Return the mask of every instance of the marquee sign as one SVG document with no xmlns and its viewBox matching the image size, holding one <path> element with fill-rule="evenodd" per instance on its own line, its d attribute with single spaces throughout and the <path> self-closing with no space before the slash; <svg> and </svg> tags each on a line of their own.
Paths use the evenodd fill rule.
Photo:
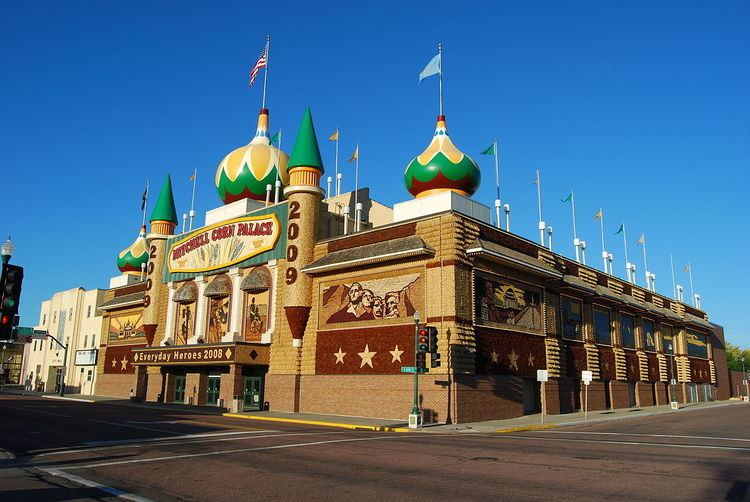
<svg viewBox="0 0 750 502">
<path fill-rule="evenodd" d="M 133 348 L 132 353 L 132 360 L 130 364 L 134 366 L 195 365 L 253 364 L 260 365 L 268 365 L 270 358 L 270 347 L 266 345 L 241 343 L 223 343 L 219 344 L 206 344 L 183 346 Z"/>
<path fill-rule="evenodd" d="M 182 273 L 195 274 L 231 266 L 275 248 L 281 234 L 281 226 L 276 212 L 263 215 L 250 216 L 229 220 L 202 228 L 180 239 L 170 243 L 167 258 L 167 273 Z"/>
</svg>

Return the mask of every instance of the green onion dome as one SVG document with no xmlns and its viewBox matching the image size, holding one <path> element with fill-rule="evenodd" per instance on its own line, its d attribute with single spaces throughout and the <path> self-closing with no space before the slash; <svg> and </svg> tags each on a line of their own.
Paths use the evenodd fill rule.
<svg viewBox="0 0 750 502">
<path fill-rule="evenodd" d="M 132 244 L 119 253 L 117 261 L 118 268 L 122 273 L 135 275 L 141 273 L 141 266 L 149 261 L 148 247 L 146 237 L 146 227 L 142 226 L 137 238 Z"/>
<path fill-rule="evenodd" d="M 404 175 L 404 180 L 408 191 L 415 197 L 422 197 L 445 191 L 452 191 L 468 197 L 472 195 L 478 188 L 481 180 L 481 174 L 478 166 L 474 160 L 457 149 L 447 133 L 445 116 L 439 114 L 433 139 L 425 151 L 414 159 L 407 165 Z"/>
<path fill-rule="evenodd" d="M 288 184 L 288 176 L 287 172 L 288 156 L 271 143 L 268 127 L 269 123 L 269 112 L 265 108 L 260 111 L 255 137 L 249 144 L 234 150 L 223 159 L 218 167 L 215 178 L 215 183 L 219 196 L 225 205 L 248 197 L 257 200 L 265 201 L 267 184 L 274 188 L 278 173 L 283 187 Z"/>
</svg>

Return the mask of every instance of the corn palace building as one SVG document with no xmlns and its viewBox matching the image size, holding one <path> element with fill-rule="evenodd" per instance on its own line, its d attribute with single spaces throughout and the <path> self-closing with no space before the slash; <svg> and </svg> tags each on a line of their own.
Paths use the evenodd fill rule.
<svg viewBox="0 0 750 502">
<path fill-rule="evenodd" d="M 481 182 L 478 165 L 453 145 L 441 115 L 428 148 L 408 164 L 403 179 L 412 198 L 388 208 L 370 199 L 367 190 L 328 198 L 320 186 L 324 169 L 310 111 L 305 112 L 290 157 L 269 142 L 268 110 L 262 109 L 253 141 L 229 153 L 219 165 L 214 182 L 223 205 L 206 213 L 205 226 L 175 236 L 178 221 L 168 176 L 150 217 L 150 233 L 144 227 L 135 243 L 120 254 L 117 266 L 127 275 L 145 274 L 145 281 L 110 288 L 103 304 L 103 355 L 99 361 L 98 394 L 131 395 L 144 400 L 230 407 L 235 397 L 241 398 L 242 408 L 404 419 L 412 407 L 412 375 L 401 373 L 402 366 L 414 366 L 415 316 L 438 329 L 440 365 L 420 377 L 419 401 L 426 422 L 463 422 L 512 417 L 534 412 L 565 413 L 583 408 L 582 370 L 591 371 L 594 378 L 588 389 L 589 410 L 668 404 L 671 392 L 681 402 L 715 399 L 716 368 L 711 349 L 712 326 L 704 312 L 581 264 L 492 225 L 489 208 L 470 198 Z M 542 390 L 536 378 L 538 369 L 548 369 L 549 379 Z"/>
</svg>

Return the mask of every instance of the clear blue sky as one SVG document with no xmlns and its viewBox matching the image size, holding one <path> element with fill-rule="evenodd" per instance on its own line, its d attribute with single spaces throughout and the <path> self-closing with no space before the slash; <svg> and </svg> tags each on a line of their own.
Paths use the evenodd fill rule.
<svg viewBox="0 0 750 502">
<path fill-rule="evenodd" d="M 333 147 L 324 139 L 339 126 L 343 158 L 360 142 L 362 184 L 371 187 L 373 197 L 389 205 L 409 198 L 402 181 L 404 166 L 430 141 L 437 111 L 437 80 L 430 79 L 417 86 L 417 74 L 435 53 L 438 41 L 444 44 L 445 110 L 454 143 L 481 163 L 484 182 L 474 197 L 490 206 L 495 195 L 492 158 L 476 155 L 497 136 L 501 144 L 502 198 L 513 205 L 513 231 L 536 240 L 536 194 L 532 182 L 535 169 L 541 169 L 545 220 L 555 228 L 556 249 L 572 255 L 570 208 L 559 200 L 575 189 L 580 233 L 589 242 L 589 261 L 599 265 L 599 232 L 593 216 L 601 203 L 605 210 L 608 243 L 618 276 L 624 275 L 623 244 L 613 233 L 625 220 L 641 285 L 643 262 L 635 241 L 642 231 L 647 235 L 650 267 L 657 275 L 657 290 L 671 295 L 669 252 L 673 251 L 678 278 L 689 294 L 684 264 L 693 262 L 695 286 L 711 319 L 726 326 L 728 340 L 750 347 L 746 300 L 748 191 L 750 147 L 750 3 L 744 1 L 710 2 L 486 2 L 372 3 L 362 6 L 348 2 L 33 2 L 9 1 L 0 3 L 0 100 L 0 158 L 4 184 L 1 235 L 12 234 L 17 249 L 12 260 L 27 269 L 21 305 L 22 325 L 36 324 L 41 300 L 62 289 L 106 287 L 116 270 L 116 254 L 135 238 L 141 221 L 140 198 L 147 177 L 157 189 L 166 171 L 172 174 L 179 213 L 186 211 L 190 197 L 189 172 L 199 169 L 198 215 L 220 204 L 213 185 L 214 171 L 225 153 L 246 143 L 254 132 L 262 86 L 247 87 L 247 73 L 260 53 L 266 32 L 272 35 L 269 81 L 271 129 L 284 128 L 287 152 L 306 104 L 311 106 L 328 170 L 333 172 Z M 351 171 L 345 171 L 345 190 L 353 186 Z"/>
</svg>

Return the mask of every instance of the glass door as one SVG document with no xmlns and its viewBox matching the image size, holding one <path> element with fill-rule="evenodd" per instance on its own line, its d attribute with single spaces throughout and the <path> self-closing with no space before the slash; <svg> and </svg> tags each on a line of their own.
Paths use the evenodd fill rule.
<svg viewBox="0 0 750 502">
<path fill-rule="evenodd" d="M 185 399 L 185 387 L 186 377 L 183 375 L 176 375 L 175 378 L 174 393 L 174 397 L 173 401 L 177 403 L 184 403 Z"/>
<path fill-rule="evenodd" d="M 261 396 L 262 382 L 262 377 L 244 377 L 244 404 L 243 411 L 257 411 L 261 409 L 261 404 L 262 400 Z"/>
<path fill-rule="evenodd" d="M 220 383 L 221 379 L 220 375 L 208 375 L 207 395 L 207 399 L 206 403 L 209 405 L 216 405 L 218 404 L 220 389 Z"/>
</svg>

